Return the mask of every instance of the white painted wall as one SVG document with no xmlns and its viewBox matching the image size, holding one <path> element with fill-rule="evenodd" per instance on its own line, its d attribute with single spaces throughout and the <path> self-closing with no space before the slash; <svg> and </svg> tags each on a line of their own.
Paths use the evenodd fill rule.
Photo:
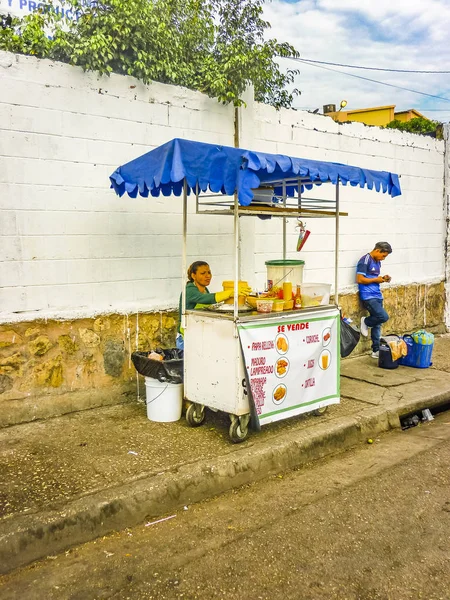
<svg viewBox="0 0 450 600">
<path fill-rule="evenodd" d="M 450 247 L 450 166 L 450 150 L 449 146 L 450 142 L 450 124 L 446 123 L 443 129 L 445 144 L 445 152 L 444 161 L 445 165 L 444 178 L 444 207 L 446 222 L 446 241 L 444 249 L 446 259 L 445 264 L 445 279 L 446 299 L 444 320 L 447 330 L 450 330 Z"/>
<path fill-rule="evenodd" d="M 180 288 L 181 264 L 181 202 L 179 198 L 119 199 L 109 187 L 109 176 L 116 167 L 175 137 L 234 145 L 234 111 L 199 93 L 161 84 L 146 86 L 131 78 L 116 76 L 101 78 L 63 64 L 0 52 L 0 304 L 3 322 L 39 316 L 78 316 L 106 312 L 145 310 L 175 305 Z M 188 244 L 189 258 L 208 257 L 218 282 L 228 277 L 232 269 L 232 220 L 202 216 L 191 220 Z"/>
<path fill-rule="evenodd" d="M 0 322 L 43 317 L 73 318 L 107 312 L 149 311 L 176 305 L 180 287 L 181 259 L 181 203 L 179 198 L 119 199 L 109 188 L 108 176 L 118 166 L 175 137 L 234 145 L 234 111 L 197 92 L 156 83 L 146 87 L 134 79 L 115 75 L 104 79 L 67 65 L 0 52 Z M 397 198 L 358 188 L 342 188 L 342 208 L 351 215 L 341 221 L 340 288 L 352 288 L 357 259 L 381 239 L 391 241 L 395 253 L 386 260 L 385 269 L 393 276 L 393 284 L 441 280 L 444 276 L 445 213 L 443 203 L 444 143 L 429 138 L 370 128 L 360 124 L 336 125 L 330 118 L 292 110 L 277 110 L 250 102 L 240 111 L 242 147 L 399 172 L 404 195 Z M 212 289 L 219 289 L 222 279 L 232 276 L 232 219 L 190 214 L 189 224 L 188 259 L 207 258 L 214 273 Z M 246 219 L 243 226 L 244 249 L 242 274 L 253 285 L 262 285 L 265 278 L 264 260 L 281 257 L 281 223 Z M 306 223 L 312 234 L 300 256 L 306 260 L 305 280 L 333 282 L 333 220 L 311 220 Z M 289 257 L 295 257 L 296 234 L 290 224 Z M 334 194 L 334 188 L 321 187 L 320 194 Z"/>
<path fill-rule="evenodd" d="M 372 249 L 376 241 L 390 241 L 394 251 L 384 262 L 383 271 L 393 276 L 392 285 L 442 280 L 444 276 L 444 247 L 446 231 L 443 197 L 444 183 L 444 142 L 427 137 L 367 126 L 357 123 L 339 124 L 326 117 L 301 111 L 283 110 L 277 113 L 265 105 L 255 105 L 253 126 L 254 146 L 264 151 L 293 155 L 311 159 L 333 161 L 373 169 L 395 172 L 401 176 L 402 195 L 397 198 L 360 188 L 342 187 L 340 192 L 341 210 L 350 214 L 340 220 L 339 287 L 341 291 L 355 289 L 355 265 L 361 256 Z M 305 221 L 311 234 L 300 254 L 296 253 L 297 234 L 292 221 L 289 227 L 288 257 L 305 259 L 304 281 L 334 283 L 334 220 L 310 219 Z M 256 266 L 259 281 L 263 283 L 265 276 L 264 260 L 282 257 L 282 224 L 257 221 Z M 305 196 L 332 199 L 336 193 L 333 186 L 323 186 L 312 192 L 306 192 Z"/>
</svg>

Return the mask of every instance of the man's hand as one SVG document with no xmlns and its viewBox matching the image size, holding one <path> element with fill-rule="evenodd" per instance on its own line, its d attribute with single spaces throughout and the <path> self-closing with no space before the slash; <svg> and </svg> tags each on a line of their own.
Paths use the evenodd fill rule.
<svg viewBox="0 0 450 600">
<path fill-rule="evenodd" d="M 359 273 L 356 276 L 356 283 L 364 285 L 369 285 L 375 283 L 379 283 L 390 282 L 392 278 L 388 275 L 381 276 L 381 275 L 375 278 L 369 278 Z"/>
</svg>

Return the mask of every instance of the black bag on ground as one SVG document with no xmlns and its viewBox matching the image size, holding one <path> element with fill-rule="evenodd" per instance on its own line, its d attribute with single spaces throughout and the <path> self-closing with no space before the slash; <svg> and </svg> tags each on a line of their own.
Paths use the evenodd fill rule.
<svg viewBox="0 0 450 600">
<path fill-rule="evenodd" d="M 358 343 L 360 339 L 360 331 L 344 320 L 341 315 L 340 330 L 340 352 L 342 358 L 346 357 L 351 354 L 354 349 Z"/>
<path fill-rule="evenodd" d="M 155 349 L 156 352 L 164 357 L 163 361 L 155 360 L 148 358 L 148 352 L 133 352 L 131 356 L 132 361 L 138 373 L 146 377 L 150 377 L 158 380 L 164 382 L 176 384 L 183 383 L 183 351 L 176 348 L 172 349 Z"/>
<path fill-rule="evenodd" d="M 386 369 L 394 369 L 398 368 L 399 364 L 400 358 L 394 361 L 392 357 L 392 353 L 388 342 L 396 341 L 402 338 L 395 334 L 394 334 L 381 337 L 380 342 L 379 352 L 378 367 Z"/>
</svg>

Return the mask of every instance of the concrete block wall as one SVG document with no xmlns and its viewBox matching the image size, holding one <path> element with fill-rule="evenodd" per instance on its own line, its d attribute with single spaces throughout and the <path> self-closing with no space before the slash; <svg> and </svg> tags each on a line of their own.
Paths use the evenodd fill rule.
<svg viewBox="0 0 450 600">
<path fill-rule="evenodd" d="M 116 167 L 175 137 L 234 145 L 234 111 L 199 93 L 156 83 L 146 87 L 132 78 L 116 76 L 100 78 L 74 67 L 0 52 L 0 302 L 2 323 L 22 318 L 54 317 L 69 318 L 103 313 L 148 311 L 175 306 L 179 292 L 181 271 L 181 198 L 119 199 L 109 188 L 109 176 Z M 207 256 L 218 282 L 229 276 L 232 266 L 232 220 L 203 216 L 191 221 L 188 249 L 189 259 Z"/>
<path fill-rule="evenodd" d="M 0 52 L 0 377 L 0 426 L 120 400 L 135 389 L 135 373 L 129 358 L 132 350 L 173 346 L 177 323 L 176 309 L 180 290 L 182 210 L 181 198 L 118 198 L 109 187 L 109 176 L 116 167 L 176 137 L 234 146 L 235 110 L 199 93 L 156 83 L 146 86 L 131 78 L 120 76 L 103 77 L 63 64 Z M 337 124 L 327 117 L 294 110 L 277 110 L 254 102 L 250 91 L 238 113 L 240 147 L 392 171 L 400 174 L 403 195 L 398 198 L 347 186 L 341 189 L 341 210 L 350 214 L 341 220 L 339 278 L 343 309 L 356 320 L 361 312 L 353 283 L 356 261 L 380 239 L 391 241 L 395 253 L 385 262 L 385 270 L 394 278 L 385 298 L 394 318 L 389 323 L 390 331 L 411 330 L 426 325 L 438 330 L 444 319 L 443 303 L 447 245 L 448 159 L 445 142 L 356 124 Z M 204 258 L 212 265 L 214 291 L 233 274 L 233 219 L 194 214 L 193 201 L 189 205 L 188 261 Z M 265 285 L 265 260 L 282 256 L 282 222 L 243 218 L 241 225 L 242 260 L 241 277 L 260 289 Z M 334 282 L 334 221 L 319 218 L 306 223 L 312 234 L 300 256 L 306 262 L 305 281 Z M 295 222 L 288 223 L 288 257 L 297 258 Z M 334 186 L 323 186 L 306 195 L 333 199 Z"/>
<path fill-rule="evenodd" d="M 109 188 L 108 176 L 117 166 L 173 138 L 178 137 L 234 145 L 234 110 L 196 92 L 156 83 L 146 86 L 131 78 L 119 76 L 101 77 L 67 65 L 1 52 L 0 57 L 0 153 L 2 164 L 0 175 L 0 286 L 2 321 L 35 316 L 71 318 L 108 312 L 151 311 L 175 306 L 180 286 L 181 224 L 181 198 L 142 199 L 117 198 Z M 350 215 L 341 219 L 339 282 L 343 290 L 354 290 L 354 263 L 379 239 L 389 239 L 395 250 L 384 266 L 393 277 L 393 285 L 441 280 L 444 275 L 444 246 L 446 234 L 443 200 L 444 141 L 357 124 L 337 124 L 327 117 L 291 110 L 279 110 L 247 100 L 247 107 L 241 110 L 241 145 L 250 148 L 393 171 L 401 175 L 403 195 L 392 200 L 388 195 L 349 187 L 341 188 L 341 208 Z M 217 285 L 232 273 L 232 220 L 207 216 L 190 217 L 188 247 L 189 259 L 208 257 Z M 244 225 L 246 251 L 241 274 L 254 286 L 264 286 L 265 260 L 281 256 L 281 221 L 257 221 Z M 312 234 L 300 256 L 306 261 L 305 279 L 311 281 L 334 281 L 334 225 L 332 220 L 307 220 Z M 289 221 L 288 256 L 297 258 L 295 222 Z M 323 186 L 307 196 L 334 198 L 334 187 Z"/>
<path fill-rule="evenodd" d="M 445 297 L 446 299 L 444 315 L 444 322 L 447 330 L 450 330 L 450 240 L 450 192 L 449 188 L 450 180 L 450 153 L 449 149 L 450 137 L 450 124 L 448 123 L 443 126 L 443 134 L 445 142 L 444 169 L 444 207 L 446 219 L 446 240 L 444 248 L 444 252 L 447 258 L 445 266 L 445 278 L 444 282 L 445 288 Z"/>
</svg>

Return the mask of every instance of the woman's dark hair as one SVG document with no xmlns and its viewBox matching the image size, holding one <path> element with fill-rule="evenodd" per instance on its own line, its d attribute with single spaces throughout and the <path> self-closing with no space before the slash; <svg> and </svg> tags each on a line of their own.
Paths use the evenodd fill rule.
<svg viewBox="0 0 450 600">
<path fill-rule="evenodd" d="M 387 242 L 377 242 L 374 249 L 377 250 L 379 250 L 381 252 L 387 252 L 388 254 L 392 253 L 392 249 L 391 245 Z"/>
<path fill-rule="evenodd" d="M 197 271 L 200 267 L 205 266 L 209 266 L 208 262 L 202 261 L 196 261 L 190 265 L 187 271 L 188 280 L 193 283 L 192 274 L 196 274 Z"/>
</svg>

